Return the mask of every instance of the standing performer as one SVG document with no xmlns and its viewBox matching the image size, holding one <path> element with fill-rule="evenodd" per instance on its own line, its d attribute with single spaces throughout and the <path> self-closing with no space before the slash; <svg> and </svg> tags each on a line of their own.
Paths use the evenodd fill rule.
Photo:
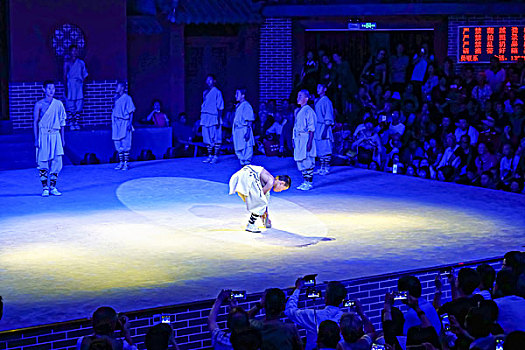
<svg viewBox="0 0 525 350">
<path fill-rule="evenodd" d="M 235 152 L 242 166 L 250 164 L 253 154 L 254 138 L 252 130 L 252 124 L 255 119 L 252 106 L 245 100 L 246 89 L 237 89 L 235 98 L 239 103 L 236 109 L 235 114 L 232 133 Z"/>
<path fill-rule="evenodd" d="M 64 154 L 63 146 L 65 145 L 64 138 L 64 128 L 66 124 L 66 113 L 62 102 L 53 98 L 55 91 L 55 86 L 54 82 L 48 80 L 43 83 L 43 90 L 45 93 L 45 97 L 37 102 L 34 109 L 34 122 L 33 126 L 35 139 L 36 157 L 40 178 L 43 188 L 42 196 L 47 198 L 50 194 L 56 196 L 60 196 L 61 194 L 56 187 L 58 175 L 62 168 L 62 157 Z"/>
<path fill-rule="evenodd" d="M 216 163 L 218 160 L 218 156 L 222 140 L 222 134 L 221 130 L 222 122 L 222 112 L 224 108 L 224 103 L 222 95 L 219 89 L 215 87 L 216 81 L 215 77 L 211 74 L 207 76 L 206 83 L 208 85 L 208 89 L 203 92 L 203 102 L 201 108 L 201 119 L 200 124 L 202 127 L 202 132 L 203 140 L 207 147 L 208 153 L 208 158 L 202 161 L 206 163 Z"/>
<path fill-rule="evenodd" d="M 296 109 L 295 114 L 295 122 L 293 130 L 294 154 L 294 160 L 296 161 L 298 169 L 302 174 L 304 181 L 297 189 L 305 191 L 312 189 L 313 175 L 315 165 L 316 149 L 314 141 L 313 143 L 314 138 L 316 115 L 313 109 L 308 104 L 309 94 L 307 90 L 302 90 L 298 92 L 297 102 L 301 107 Z"/>
<path fill-rule="evenodd" d="M 272 189 L 276 192 L 280 192 L 289 188 L 291 184 L 291 178 L 287 175 L 281 175 L 274 177 L 266 170 L 260 166 L 247 165 L 233 175 L 229 182 L 230 195 L 236 193 L 242 198 L 251 214 L 246 231 L 257 233 L 261 232 L 255 222 L 260 216 L 266 228 L 271 228 L 271 223 L 268 213 L 268 205 L 270 193 Z"/>
<path fill-rule="evenodd" d="M 66 88 L 66 104 L 69 114 L 69 118 L 71 119 L 70 126 L 71 130 L 80 130 L 80 115 L 83 108 L 83 83 L 88 74 L 84 61 L 79 58 L 79 53 L 77 45 L 71 45 L 69 48 L 71 52 L 71 60 L 64 63 L 64 80 Z"/>
<path fill-rule="evenodd" d="M 332 102 L 330 100 L 326 95 L 327 88 L 324 83 L 319 83 L 317 87 L 317 92 L 320 98 L 315 102 L 316 122 L 315 131 L 314 135 L 317 155 L 319 157 L 321 168 L 315 173 L 321 175 L 326 175 L 329 173 L 332 151 L 333 140 L 332 127 L 334 124 L 334 114 Z"/>
<path fill-rule="evenodd" d="M 133 125 L 132 127 L 133 115 L 135 108 L 134 103 L 129 95 L 124 92 L 126 84 L 125 82 L 117 82 L 116 93 L 114 105 L 112 113 L 112 139 L 114 142 L 116 151 L 118 152 L 119 162 L 115 169 L 118 170 L 128 170 L 129 155 L 131 148 Z"/>
</svg>

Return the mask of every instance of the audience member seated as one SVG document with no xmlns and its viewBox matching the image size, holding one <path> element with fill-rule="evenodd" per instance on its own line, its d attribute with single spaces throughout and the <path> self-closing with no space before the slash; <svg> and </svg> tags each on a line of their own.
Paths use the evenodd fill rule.
<svg viewBox="0 0 525 350">
<path fill-rule="evenodd" d="M 424 310 L 423 311 L 419 305 L 419 299 L 414 297 L 409 294 L 405 304 L 416 314 L 419 320 L 419 325 L 412 326 L 408 329 L 406 343 L 407 347 L 422 346 L 429 344 L 436 349 L 440 349 L 441 345 L 439 340 L 439 336 Z"/>
<path fill-rule="evenodd" d="M 307 309 L 298 309 L 298 303 L 299 295 L 301 290 L 304 286 L 304 279 L 298 278 L 295 284 L 295 290 L 289 298 L 285 308 L 285 315 L 292 321 L 306 330 L 306 336 L 307 340 L 305 350 L 311 350 L 315 348 L 319 324 L 326 320 L 330 320 L 338 323 L 343 313 L 340 306 L 347 294 L 345 287 L 340 282 L 334 281 L 327 284 L 325 295 L 325 308 L 319 310 Z M 339 340 L 339 334 L 338 337 L 335 346 Z"/>
<path fill-rule="evenodd" d="M 213 305 L 208 318 L 208 325 L 209 329 L 212 334 L 212 345 L 215 350 L 229 350 L 233 349 L 232 344 L 230 339 L 233 334 L 248 330 L 250 327 L 248 313 L 240 307 L 234 306 L 234 301 L 230 300 L 231 294 L 231 290 L 222 290 L 219 294 Z M 230 310 L 227 317 L 227 324 L 228 330 L 221 330 L 217 323 L 217 318 L 221 305 L 226 300 L 230 301 Z"/>
<path fill-rule="evenodd" d="M 168 350 L 169 345 L 173 345 L 173 349 L 179 350 L 179 348 L 175 341 L 174 334 L 173 330 L 170 324 L 165 323 L 161 323 L 151 327 L 146 334 L 145 341 L 145 345 L 147 350 Z"/>
<path fill-rule="evenodd" d="M 504 330 L 506 334 L 516 331 L 525 331 L 525 299 L 517 295 L 517 286 L 518 276 L 513 270 L 502 269 L 497 275 L 493 294 L 494 300 L 498 306 L 499 310 L 498 322 Z"/>
<path fill-rule="evenodd" d="M 398 337 L 403 337 L 404 335 L 403 329 L 405 320 L 402 312 L 398 308 L 393 306 L 394 304 L 394 295 L 391 293 L 386 293 L 384 301 L 384 307 L 382 311 L 382 326 L 384 337 L 385 342 L 395 349 L 401 348 L 401 345 L 399 344 Z"/>
<path fill-rule="evenodd" d="M 319 328 L 319 333 L 316 341 L 317 345 L 316 349 L 319 350 L 337 349 L 338 344 L 340 339 L 340 329 L 336 321 L 329 320 L 325 320 L 320 323 Z"/>
<path fill-rule="evenodd" d="M 248 329 L 232 334 L 231 341 L 233 350 L 262 350 L 262 340 L 259 331 L 252 329 Z"/>
<path fill-rule="evenodd" d="M 503 350 L 522 350 L 523 348 L 523 344 L 525 344 L 525 332 L 521 331 L 514 331 L 507 335 L 503 346 Z"/>
<path fill-rule="evenodd" d="M 413 276 L 403 276 L 398 281 L 398 291 L 407 291 L 409 296 L 418 300 L 418 305 L 425 314 L 435 329 L 436 333 L 439 334 L 441 330 L 441 322 L 435 308 L 425 298 L 421 297 L 422 291 L 422 287 L 418 278 Z M 410 307 L 404 314 L 405 321 L 403 331 L 406 336 L 409 328 L 421 325 L 420 319 L 415 311 Z M 407 304 L 408 300 L 403 302 Z"/>
<path fill-rule="evenodd" d="M 338 349 L 343 350 L 370 349 L 373 342 L 377 335 L 374 327 L 368 318 L 364 313 L 360 302 L 356 299 L 355 313 L 344 313 L 341 317 L 339 325 L 340 325 L 340 330 L 343 340 L 339 342 Z"/>
<path fill-rule="evenodd" d="M 166 114 L 162 112 L 161 111 L 161 104 L 160 100 L 154 100 L 153 103 L 153 109 L 150 113 L 144 120 L 146 122 L 152 124 L 156 127 L 168 127 L 169 125 L 169 120 Z"/>
<path fill-rule="evenodd" d="M 92 324 L 94 333 L 92 335 L 79 338 L 76 346 L 77 350 L 89 350 L 93 342 L 97 342 L 101 345 L 110 343 L 113 350 L 137 350 L 137 348 L 132 341 L 129 328 L 129 322 L 127 317 L 123 315 L 118 315 L 114 309 L 110 307 L 100 307 L 92 314 Z M 118 330 L 120 334 L 116 334 Z"/>
<path fill-rule="evenodd" d="M 263 350 L 303 350 L 302 342 L 297 329 L 295 325 L 283 323 L 280 319 L 285 308 L 286 302 L 286 297 L 283 291 L 277 288 L 271 288 L 266 290 L 261 301 L 248 313 L 252 316 L 263 307 L 266 314 L 265 318 L 261 320 L 250 319 L 250 323 L 251 327 L 261 332 Z"/>
<path fill-rule="evenodd" d="M 478 294 L 472 294 L 479 285 L 481 281 L 478 273 L 473 268 L 462 268 L 459 272 L 456 280 L 452 273 L 449 278 L 449 282 L 453 285 L 452 300 L 439 307 L 438 312 L 439 315 L 447 314 L 450 316 L 454 316 L 460 325 L 464 324 L 465 318 L 468 312 L 471 307 L 477 306 L 478 302 L 484 300 L 482 296 Z"/>
<path fill-rule="evenodd" d="M 474 294 L 478 294 L 482 296 L 486 300 L 492 300 L 492 292 L 493 286 L 495 281 L 496 273 L 493 267 L 487 264 L 481 264 L 476 267 L 476 271 L 477 271 L 480 277 L 480 283 L 477 289 Z"/>
</svg>

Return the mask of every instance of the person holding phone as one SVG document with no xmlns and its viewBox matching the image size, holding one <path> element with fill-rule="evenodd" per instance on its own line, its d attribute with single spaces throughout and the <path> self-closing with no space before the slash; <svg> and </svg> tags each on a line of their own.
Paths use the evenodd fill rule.
<svg viewBox="0 0 525 350">
<path fill-rule="evenodd" d="M 94 344 L 103 344 L 111 346 L 112 349 L 119 350 L 137 350 L 137 347 L 133 343 L 130 333 L 128 318 L 124 315 L 118 314 L 113 308 L 105 306 L 97 309 L 92 316 L 93 334 L 89 336 L 85 336 L 78 339 L 76 346 L 77 350 L 89 350 Z"/>
<path fill-rule="evenodd" d="M 298 304 L 300 291 L 304 288 L 304 278 L 297 278 L 295 285 L 295 290 L 289 298 L 284 311 L 285 315 L 294 323 L 306 329 L 306 336 L 307 340 L 305 350 L 312 350 L 316 347 L 318 330 L 322 322 L 326 320 L 330 320 L 338 323 L 343 313 L 340 307 L 347 294 L 346 289 L 342 283 L 337 281 L 332 281 L 327 284 L 325 296 L 325 307 L 319 310 L 307 309 L 299 309 Z"/>
</svg>

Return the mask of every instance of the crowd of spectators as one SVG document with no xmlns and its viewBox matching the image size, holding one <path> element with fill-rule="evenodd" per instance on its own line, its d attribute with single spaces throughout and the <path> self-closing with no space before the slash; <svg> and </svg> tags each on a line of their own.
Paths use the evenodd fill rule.
<svg viewBox="0 0 525 350">
<path fill-rule="evenodd" d="M 524 111 L 525 91 L 525 63 L 523 59 L 504 67 L 497 57 L 492 57 L 488 69 L 476 71 L 477 66 L 463 65 L 456 70 L 453 62 L 449 57 L 441 63 L 436 62 L 427 45 L 422 45 L 417 52 L 405 53 L 404 45 L 400 43 L 390 56 L 386 49 L 379 48 L 358 74 L 339 67 L 349 67 L 336 52 L 332 55 L 320 50 L 318 59 L 312 52 L 308 52 L 297 88 L 307 89 L 314 95 L 316 82 L 328 83 L 327 95 L 334 103 L 338 122 L 334 131 L 335 142 L 334 153 L 339 155 L 339 161 L 371 169 L 448 182 L 454 182 L 519 193 L 523 193 L 525 172 L 525 115 Z M 355 81 L 360 82 L 353 96 L 352 87 Z"/>
<path fill-rule="evenodd" d="M 251 310 L 245 310 L 238 305 L 230 290 L 222 290 L 213 306 L 208 319 L 209 328 L 212 333 L 212 343 L 215 349 L 278 349 L 283 350 L 307 349 L 369 350 L 374 349 L 419 349 L 423 350 L 446 349 L 508 350 L 521 349 L 525 341 L 525 253 L 514 251 L 506 253 L 502 268 L 497 274 L 492 266 L 485 264 L 478 265 L 476 269 L 464 267 L 457 271 L 447 270 L 438 273 L 435 280 L 435 291 L 432 302 L 422 296 L 422 284 L 416 276 L 403 276 L 398 281 L 397 288 L 384 296 L 384 305 L 381 315 L 381 331 L 377 330 L 367 316 L 367 305 L 362 305 L 359 300 L 347 300 L 348 292 L 342 283 L 335 281 L 327 283 L 324 295 L 324 307 L 299 308 L 300 295 L 305 289 L 305 278 L 297 279 L 294 290 L 286 300 L 284 292 L 276 288 L 267 289 L 260 300 Z M 225 302 L 230 304 L 227 320 L 227 329 L 220 329 L 217 323 L 218 311 Z M 442 304 L 441 297 L 443 290 L 442 278 L 446 278 L 451 286 L 451 300 Z M 303 343 L 299 335 L 299 329 L 303 329 L 306 335 Z M 307 289 L 305 295 L 311 295 L 311 289 Z"/>
<path fill-rule="evenodd" d="M 314 275 L 297 278 L 295 287 L 287 297 L 283 290 L 276 288 L 267 288 L 259 302 L 254 303 L 250 310 L 246 310 L 238 303 L 246 298 L 245 292 L 222 290 L 216 299 L 209 313 L 208 322 L 212 345 L 215 350 L 319 350 L 327 349 L 354 350 L 521 350 L 525 341 L 525 252 L 511 251 L 504 255 L 502 267 L 497 273 L 491 265 L 479 264 L 475 269 L 458 265 L 458 270 L 451 268 L 441 270 L 436 274 L 434 294 L 423 296 L 423 285 L 417 277 L 410 275 L 401 276 L 397 282 L 397 288 L 391 289 L 384 295 L 381 313 L 381 329 L 377 329 L 368 318 L 367 312 L 376 313 L 369 306 L 356 299 L 349 299 L 349 292 L 341 282 L 336 281 L 328 282 L 323 293 L 316 285 Z M 138 350 L 133 341 L 129 318 L 108 306 L 98 307 L 91 317 L 93 334 L 78 338 L 76 350 Z M 163 317 L 147 331 L 142 348 L 149 350 L 178 350 L 170 314 L 166 323 Z M 451 299 L 442 304 L 443 279 L 448 279 Z M 309 299 L 324 300 L 324 307 L 315 302 L 315 307 L 307 307 L 302 295 Z M 225 317 L 219 315 L 224 305 L 228 303 Z M 0 296 L 0 320 L 2 315 L 2 300 Z M 222 321 L 226 321 L 226 328 L 221 328 Z"/>
</svg>

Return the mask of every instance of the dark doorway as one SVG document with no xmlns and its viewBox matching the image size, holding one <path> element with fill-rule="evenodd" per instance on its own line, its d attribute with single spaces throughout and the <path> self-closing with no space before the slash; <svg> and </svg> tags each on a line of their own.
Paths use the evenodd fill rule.
<svg viewBox="0 0 525 350">
<path fill-rule="evenodd" d="M 427 43 L 433 52 L 434 34 L 433 30 L 401 30 L 399 31 L 306 31 L 305 36 L 305 48 L 304 52 L 312 51 L 316 53 L 320 50 L 330 53 L 337 52 L 341 53 L 345 59 L 349 62 L 351 70 L 357 79 L 370 56 L 375 54 L 378 48 L 386 48 L 390 53 L 394 52 L 396 44 L 400 42 L 405 43 L 405 52 L 410 58 L 419 49 L 423 43 Z"/>
</svg>

